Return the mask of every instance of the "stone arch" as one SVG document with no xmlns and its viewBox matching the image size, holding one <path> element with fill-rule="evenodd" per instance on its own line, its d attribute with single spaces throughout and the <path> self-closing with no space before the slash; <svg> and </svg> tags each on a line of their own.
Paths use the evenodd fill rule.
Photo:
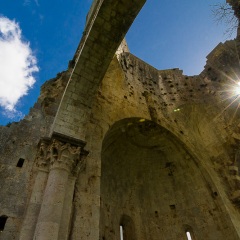
<svg viewBox="0 0 240 240">
<path fill-rule="evenodd" d="M 134 223 L 132 219 L 132 218 L 127 215 L 123 214 L 125 215 L 122 215 L 120 222 L 120 226 L 122 227 L 123 233 L 123 239 L 126 240 L 136 240 L 135 232 L 135 228 Z"/>
<path fill-rule="evenodd" d="M 128 118 L 116 122 L 107 132 L 103 141 L 101 157 L 101 195 L 100 218 L 100 239 L 120 239 L 119 232 L 119 223 L 121 224 L 122 216 L 128 216 L 131 220 L 131 226 L 134 226 L 134 233 L 136 238 L 141 240 L 146 239 L 156 240 L 163 239 L 186 239 L 186 233 L 183 229 L 183 226 L 191 226 L 195 239 L 229 239 L 229 231 L 234 232 L 232 224 L 226 212 L 222 207 L 222 201 L 208 175 L 205 173 L 198 160 L 179 139 L 166 129 L 151 121 L 139 118 Z M 238 239 L 236 235 L 231 235 L 231 239 Z"/>
<path fill-rule="evenodd" d="M 194 237 L 194 232 L 193 228 L 189 225 L 184 224 L 183 227 L 183 229 L 187 237 L 187 238 L 185 237 L 187 240 L 188 238 L 188 234 L 187 234 L 188 232 L 192 240 L 196 240 L 195 235 Z"/>
</svg>

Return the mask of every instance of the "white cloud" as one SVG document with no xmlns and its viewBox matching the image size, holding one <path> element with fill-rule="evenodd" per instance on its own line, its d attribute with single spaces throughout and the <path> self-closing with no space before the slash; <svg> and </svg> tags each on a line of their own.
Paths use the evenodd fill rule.
<svg viewBox="0 0 240 240">
<path fill-rule="evenodd" d="M 3 115 L 4 116 L 9 119 L 14 119 L 14 121 L 18 121 L 22 119 L 24 116 L 24 114 L 20 111 L 18 111 L 14 109 L 15 110 L 6 110 L 2 113 Z"/>
<path fill-rule="evenodd" d="M 28 90 L 32 87 L 35 82 L 35 78 L 33 77 L 33 73 L 39 71 L 39 69 L 37 66 L 37 61 L 33 54 L 29 43 L 22 40 L 21 31 L 18 23 L 9 19 L 4 17 L 0 17 L 0 105 L 8 112 L 17 112 L 15 108 L 17 103 L 21 97 L 27 94 Z"/>
</svg>

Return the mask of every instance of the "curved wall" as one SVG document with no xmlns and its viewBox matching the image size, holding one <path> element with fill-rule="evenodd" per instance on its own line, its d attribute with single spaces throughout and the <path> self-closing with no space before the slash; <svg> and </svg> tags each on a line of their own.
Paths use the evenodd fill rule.
<svg viewBox="0 0 240 240">
<path fill-rule="evenodd" d="M 136 239 L 141 240 L 148 239 L 157 240 L 162 239 L 166 240 L 181 239 L 187 239 L 186 234 L 187 229 L 191 228 L 196 239 L 237 239 L 236 236 L 229 236 L 227 229 L 233 228 L 221 207 L 221 202 L 217 192 L 214 192 L 211 183 L 207 182 L 197 164 L 198 160 L 193 158 L 182 143 L 172 134 L 162 127 L 151 121 L 137 118 L 123 119 L 112 126 L 103 141 L 101 183 L 100 239 L 120 239 L 120 233 L 119 226 L 123 225 L 124 239 Z"/>
</svg>

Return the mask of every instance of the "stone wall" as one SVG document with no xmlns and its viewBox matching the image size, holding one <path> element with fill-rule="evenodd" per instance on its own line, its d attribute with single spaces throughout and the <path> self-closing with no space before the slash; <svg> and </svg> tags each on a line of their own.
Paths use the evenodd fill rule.
<svg viewBox="0 0 240 240">
<path fill-rule="evenodd" d="M 99 234 L 108 236 L 103 225 L 104 221 L 99 222 L 104 208 L 100 205 L 100 197 L 103 193 L 102 200 L 106 197 L 104 193 L 100 191 L 101 175 L 104 174 L 103 183 L 108 179 L 105 170 L 101 172 L 101 159 L 109 158 L 102 155 L 102 145 L 105 135 L 114 124 L 124 119 L 147 119 L 169 130 L 185 147 L 196 163 L 193 178 L 198 176 L 197 169 L 204 174 L 204 181 L 211 185 L 210 189 L 203 189 L 208 195 L 204 200 L 216 202 L 213 206 L 205 211 L 219 221 L 219 228 L 225 226 L 225 231 L 217 233 L 218 239 L 231 234 L 232 239 L 238 239 L 233 230 L 239 222 L 239 187 L 238 164 L 239 124 L 238 113 L 234 116 L 235 108 L 234 104 L 224 112 L 223 109 L 229 104 L 219 100 L 227 97 L 228 92 L 222 92 L 224 85 L 229 79 L 226 75 L 226 71 L 232 66 L 233 72 L 227 72 L 232 78 L 236 64 L 234 56 L 234 42 L 232 41 L 218 46 L 208 57 L 208 61 L 204 71 L 198 76 L 189 77 L 183 75 L 179 69 L 157 70 L 127 52 L 121 53 L 118 58 L 114 57 L 100 86 L 92 107 L 89 120 L 85 127 L 87 144 L 85 148 L 89 153 L 86 159 L 86 165 L 76 182 L 71 219 L 71 227 L 69 231 L 70 239 L 98 239 Z M 24 120 L 1 128 L 1 178 L 3 183 L 1 194 L 1 215 L 9 216 L 4 231 L 0 234 L 0 239 L 17 239 L 21 228 L 36 177 L 36 170 L 35 161 L 39 140 L 43 137 L 48 136 L 64 89 L 70 76 L 70 70 L 61 74 L 56 78 L 45 83 L 38 101 Z M 169 213 L 173 212 L 169 205 L 175 205 L 175 214 L 182 216 L 180 207 L 168 200 Z M 203 225 L 195 224 L 193 230 L 195 235 L 202 231 Z M 125 165 L 134 158 L 126 152 Z M 21 168 L 17 167 L 17 163 L 20 158 L 25 160 Z M 182 221 L 176 234 L 184 234 L 179 232 L 184 225 Z M 119 145 L 118 152 L 124 151 L 124 145 Z M 160 233 L 165 234 L 171 230 L 163 229 Z M 172 233 L 170 239 L 175 239 L 176 235 Z M 189 180 L 181 184 L 188 186 Z M 161 210 L 153 210 L 160 214 Z M 229 217 L 229 225 L 225 223 Z M 221 217 L 222 212 L 227 218 Z M 144 159 L 144 152 L 140 158 Z M 115 237 L 119 234 L 115 230 Z M 197 213 L 193 218 L 198 218 Z M 225 60 L 228 64 L 225 68 Z M 152 224 L 149 229 L 154 228 Z"/>
<path fill-rule="evenodd" d="M 240 239 L 240 221 L 239 208 L 240 204 L 239 149 L 240 134 L 239 127 L 239 94 L 234 90 L 237 86 L 239 70 L 238 53 L 236 41 L 229 41 L 216 47 L 208 56 L 204 71 L 198 76 L 186 76 L 178 69 L 158 70 L 129 53 L 125 42 L 113 58 L 111 54 L 95 50 L 99 43 L 95 30 L 85 35 L 70 66 L 70 69 L 44 84 L 39 99 L 24 120 L 0 127 L 0 178 L 1 182 L 0 203 L 0 216 L 8 216 L 4 230 L 0 234 L 0 239 L 59 239 L 83 240 L 104 239 L 119 239 L 119 225 L 123 226 L 125 232 L 124 239 L 148 239 L 150 234 L 152 239 L 183 239 L 187 230 L 197 239 Z M 127 24 L 119 36 L 99 41 L 107 50 L 108 40 L 112 45 L 112 53 L 127 29 Z M 104 63 L 100 76 L 94 66 L 100 66 Z M 85 43 L 90 35 L 89 43 L 94 43 L 95 49 Z M 119 16 L 127 10 L 119 6 Z M 78 176 L 79 161 L 84 163 Z M 133 10 L 135 15 L 144 1 Z M 105 4 L 103 10 L 112 13 Z M 99 26 L 100 17 L 95 23 Z M 108 21 L 102 26 L 108 26 Z M 134 19 L 133 15 L 128 24 Z"/>
<path fill-rule="evenodd" d="M 0 232 L 0 239 L 6 240 L 8 239 L 19 239 L 19 234 L 25 214 L 29 199 L 32 191 L 32 187 L 35 180 L 35 175 L 36 171 L 35 160 L 38 148 L 37 146 L 40 139 L 48 135 L 56 113 L 62 94 L 67 82 L 69 73 L 67 72 L 63 72 L 54 79 L 48 81 L 42 86 L 42 90 L 37 102 L 24 119 L 19 122 L 14 122 L 0 128 L 0 164 L 1 168 L 0 173 L 1 184 L 0 199 L 0 216 L 7 216 L 8 218 L 3 232 Z M 23 165 L 17 166 L 20 159 L 23 159 Z"/>
</svg>

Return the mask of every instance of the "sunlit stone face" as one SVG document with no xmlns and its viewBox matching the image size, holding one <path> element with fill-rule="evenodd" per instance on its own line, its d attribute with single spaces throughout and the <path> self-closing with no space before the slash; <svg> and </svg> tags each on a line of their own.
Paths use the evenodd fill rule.
<svg viewBox="0 0 240 240">
<path fill-rule="evenodd" d="M 215 201 L 211 201 L 213 197 L 208 187 L 210 183 L 208 183 L 199 167 L 199 160 L 190 154 L 183 143 L 174 135 L 163 127 L 153 122 L 143 118 L 127 118 L 115 123 L 109 130 L 106 135 L 103 142 L 101 157 L 101 194 L 100 221 L 100 239 L 123 240 L 150 239 L 155 240 L 159 240 L 159 236 L 165 239 L 177 239 L 194 240 L 197 235 L 201 236 L 205 239 L 213 239 L 217 233 L 220 239 L 225 239 L 224 233 L 221 229 L 221 213 L 214 210 L 216 215 L 216 219 L 208 213 L 216 208 Z"/>
</svg>

